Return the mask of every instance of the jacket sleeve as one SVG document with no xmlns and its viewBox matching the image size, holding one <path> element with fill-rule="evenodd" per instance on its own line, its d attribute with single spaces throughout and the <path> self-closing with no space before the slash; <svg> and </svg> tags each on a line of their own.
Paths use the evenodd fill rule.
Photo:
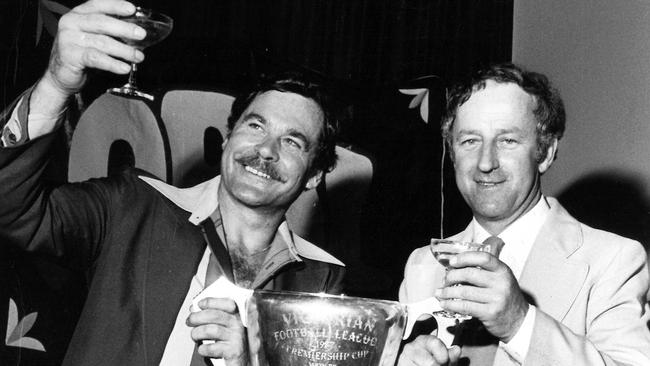
<svg viewBox="0 0 650 366">
<path fill-rule="evenodd" d="M 31 89 L 28 89 L 4 110 L 0 114 L 0 147 L 11 146 L 16 146 L 24 143 L 27 139 L 28 132 L 27 123 L 27 117 L 29 110 L 28 96 L 31 92 Z"/>
<path fill-rule="evenodd" d="M 650 365 L 650 332 L 648 328 L 648 306 L 646 296 L 648 288 L 648 272 L 645 249 L 638 243 L 632 241 L 632 245 L 623 245 L 590 292 L 585 334 L 577 334 L 566 326 L 542 311 L 537 311 L 530 347 L 524 362 L 525 366 L 550 365 L 590 366 L 607 365 Z"/>
<path fill-rule="evenodd" d="M 74 263 L 74 267 L 85 267 L 91 264 L 92 259 L 96 257 L 107 209 L 108 192 L 106 184 L 82 183 L 60 185 L 45 181 L 43 176 L 50 159 L 53 144 L 57 142 L 58 134 L 51 133 L 41 137 L 8 147 L 0 147 L 0 245 L 4 250 L 10 248 L 58 257 L 65 256 Z M 16 104 L 15 102 L 1 114 L 0 126 L 5 126 Z M 20 108 L 19 118 L 27 118 L 28 109 Z"/>
</svg>

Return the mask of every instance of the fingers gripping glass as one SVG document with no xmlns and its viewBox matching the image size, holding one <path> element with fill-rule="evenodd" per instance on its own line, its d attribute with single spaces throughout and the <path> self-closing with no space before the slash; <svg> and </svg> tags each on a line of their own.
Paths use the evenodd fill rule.
<svg viewBox="0 0 650 366">
<path fill-rule="evenodd" d="M 146 30 L 146 37 L 141 40 L 135 40 L 122 38 L 122 42 L 142 50 L 165 39 L 170 33 L 173 27 L 173 20 L 169 16 L 147 9 L 137 7 L 135 14 L 125 17 L 117 17 L 120 19 L 127 22 L 136 24 Z M 131 62 L 131 70 L 129 74 L 128 82 L 121 87 L 108 89 L 108 92 L 118 95 L 137 97 L 147 99 L 151 101 L 155 98 L 152 95 L 142 91 L 137 87 L 136 77 L 137 65 Z"/>
<path fill-rule="evenodd" d="M 444 266 L 447 272 L 449 269 L 449 260 L 457 254 L 469 251 L 478 251 L 493 252 L 492 245 L 479 243 L 458 241 L 446 239 L 432 239 L 429 247 L 433 255 L 440 264 Z M 434 315 L 461 320 L 469 319 L 472 316 L 443 310 L 435 313 Z M 460 284 L 456 284 L 455 286 L 460 286 Z"/>
</svg>

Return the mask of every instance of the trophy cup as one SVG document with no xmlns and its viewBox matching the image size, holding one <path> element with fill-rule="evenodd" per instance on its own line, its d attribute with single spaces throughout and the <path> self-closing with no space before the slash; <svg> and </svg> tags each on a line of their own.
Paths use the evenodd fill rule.
<svg viewBox="0 0 650 366">
<path fill-rule="evenodd" d="M 252 366 L 319 365 L 358 366 L 394 366 L 401 341 L 409 335 L 415 320 L 424 313 L 431 314 L 440 309 L 437 301 L 433 298 L 411 305 L 405 305 L 398 302 L 355 297 L 282 291 L 255 290 L 247 303 L 247 317 L 248 337 Z"/>
<path fill-rule="evenodd" d="M 249 352 L 251 366 L 313 366 L 317 365 L 342 366 L 394 366 L 401 340 L 408 338 L 415 322 L 423 314 L 432 315 L 441 309 L 437 299 L 432 297 L 412 304 L 404 304 L 394 301 L 345 296 L 299 292 L 242 289 L 221 276 L 193 300 L 193 311 L 198 311 L 197 303 L 204 297 L 230 297 L 237 303 L 242 323 L 247 329 Z"/>
</svg>

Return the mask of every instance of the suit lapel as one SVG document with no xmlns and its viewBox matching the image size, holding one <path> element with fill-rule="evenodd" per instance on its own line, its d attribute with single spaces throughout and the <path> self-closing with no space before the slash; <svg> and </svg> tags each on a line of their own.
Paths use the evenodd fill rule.
<svg viewBox="0 0 650 366">
<path fill-rule="evenodd" d="M 571 260 L 571 256 L 583 243 L 582 232 L 578 221 L 571 217 L 559 204 L 556 200 L 549 198 L 551 206 L 551 211 L 536 240 L 529 255 L 519 282 L 522 290 L 532 297 L 532 303 L 549 315 L 560 321 L 564 318 L 577 296 L 585 281 L 589 268 L 587 264 Z"/>
<path fill-rule="evenodd" d="M 176 318 L 189 289 L 190 284 L 206 247 L 200 228 L 193 225 L 186 221 L 177 221 L 167 225 L 161 224 L 153 229 L 162 231 L 151 236 L 158 241 L 151 243 L 148 261 L 144 262 L 147 266 L 144 292 L 145 296 L 143 305 L 144 317 L 143 329 L 146 346 L 148 364 L 157 365 L 161 358 L 170 333 L 173 328 Z"/>
<path fill-rule="evenodd" d="M 532 248 L 525 265 L 519 283 L 522 290 L 532 298 L 532 303 L 540 309 L 554 318 L 560 320 L 564 318 L 577 296 L 584 283 L 589 269 L 588 265 L 572 260 L 571 255 L 582 245 L 583 239 L 579 223 L 568 214 L 555 199 L 547 198 L 551 206 L 551 211 Z M 471 365 L 501 365 L 509 357 L 497 350 L 494 360 L 496 345 L 478 345 L 463 344 L 461 357 L 468 357 L 471 361 Z M 459 240 L 471 241 L 474 235 L 471 223 L 464 231 L 451 238 Z M 455 339 L 455 342 L 463 343 L 462 339 Z"/>
</svg>

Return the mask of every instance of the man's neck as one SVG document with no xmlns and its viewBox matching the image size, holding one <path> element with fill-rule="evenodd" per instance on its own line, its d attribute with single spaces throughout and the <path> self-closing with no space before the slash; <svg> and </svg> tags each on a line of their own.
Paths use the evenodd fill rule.
<svg viewBox="0 0 650 366">
<path fill-rule="evenodd" d="M 237 247 L 251 253 L 258 252 L 268 247 L 272 242 L 276 234 L 278 228 L 283 221 L 285 216 L 286 210 L 275 208 L 276 209 L 264 208 L 253 208 L 246 206 L 235 200 L 227 194 L 220 185 L 219 192 L 219 205 L 224 231 L 229 249 Z"/>
<path fill-rule="evenodd" d="M 489 220 L 482 220 L 481 218 L 475 217 L 477 222 L 487 231 L 490 235 L 497 236 L 502 232 L 510 225 L 521 216 L 517 216 L 515 217 L 510 217 L 504 220 L 497 221 Z"/>
<path fill-rule="evenodd" d="M 477 216 L 475 216 L 478 223 L 491 235 L 496 236 L 500 234 L 508 227 L 513 223 L 518 220 L 536 206 L 542 197 L 542 195 L 540 191 L 534 193 L 528 201 L 526 205 L 522 206 L 521 210 L 514 215 L 512 215 L 506 218 L 496 220 L 492 219 L 481 218 Z"/>
</svg>

